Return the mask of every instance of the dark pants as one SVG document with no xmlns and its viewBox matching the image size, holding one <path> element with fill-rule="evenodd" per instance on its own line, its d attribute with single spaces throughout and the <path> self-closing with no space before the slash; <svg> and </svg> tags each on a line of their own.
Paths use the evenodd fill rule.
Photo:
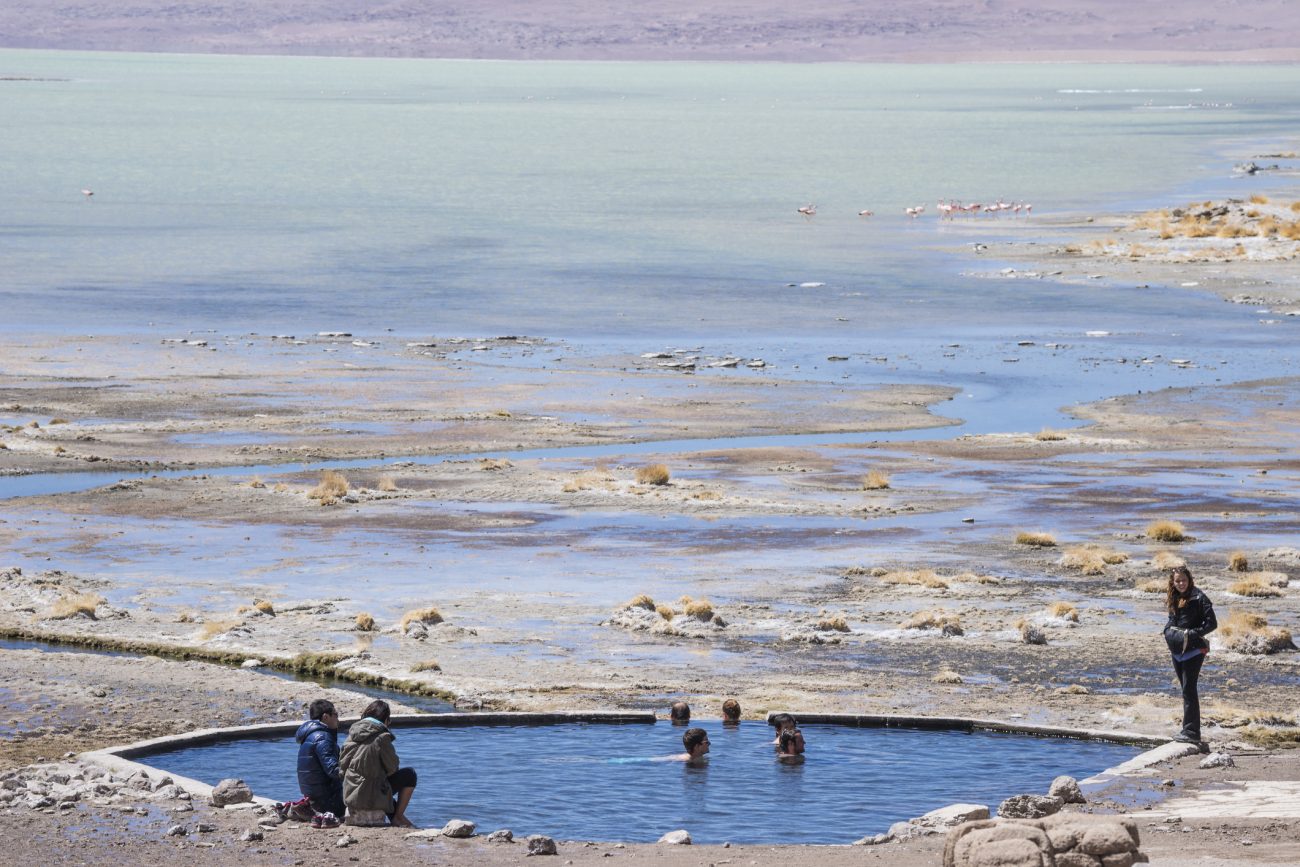
<svg viewBox="0 0 1300 867">
<path fill-rule="evenodd" d="M 400 769 L 387 778 L 394 795 L 394 800 L 388 811 L 390 816 L 396 812 L 397 797 L 402 789 L 417 787 L 417 775 L 414 769 L 408 767 Z"/>
<path fill-rule="evenodd" d="M 1199 698 L 1197 685 L 1200 672 L 1205 658 L 1205 654 L 1198 654 L 1192 658 L 1182 662 L 1174 660 L 1173 664 L 1181 687 L 1183 702 L 1183 713 L 1182 734 L 1199 740 L 1201 727 Z"/>
<path fill-rule="evenodd" d="M 346 812 L 342 794 L 341 784 L 328 794 L 317 793 L 309 796 L 311 808 L 317 813 L 331 812 L 341 820 Z"/>
</svg>

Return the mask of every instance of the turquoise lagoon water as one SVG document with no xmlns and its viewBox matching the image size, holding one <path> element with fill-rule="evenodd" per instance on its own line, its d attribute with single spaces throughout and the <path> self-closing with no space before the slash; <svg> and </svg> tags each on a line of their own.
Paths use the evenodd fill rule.
<svg viewBox="0 0 1300 867">
<path fill-rule="evenodd" d="M 1102 287 L 1071 291 L 1023 281 L 961 279 L 971 259 L 934 252 L 1004 233 L 994 225 L 972 237 L 933 218 L 936 199 L 1033 201 L 1036 214 L 1157 202 L 1213 187 L 1247 194 L 1264 179 L 1229 180 L 1234 146 L 1282 139 L 1295 131 L 1300 70 L 1291 66 L 876 65 L 506 62 L 197 56 L 0 51 L 0 199 L 6 216 L 0 232 L 0 328 L 11 331 L 136 331 L 150 327 L 292 332 L 334 328 L 406 334 L 525 333 L 584 339 L 896 337 L 904 332 L 1000 336 L 1017 329 L 1071 328 L 1104 312 L 1119 327 L 1170 314 L 1168 301 Z M 1192 297 L 1178 314 L 1191 323 L 1222 315 L 1221 304 Z M 924 202 L 931 213 L 911 223 L 901 209 Z M 794 213 L 808 201 L 821 207 L 813 221 Z"/>
<path fill-rule="evenodd" d="M 682 752 L 681 729 L 666 725 L 453 726 L 397 729 L 395 746 L 402 761 L 421 775 L 408 815 L 419 825 L 438 828 L 454 817 L 474 821 L 482 834 L 508 826 L 518 837 L 539 832 L 562 839 L 652 842 L 671 829 L 687 828 L 696 842 L 846 843 L 954 801 L 995 805 L 1012 794 L 1045 791 L 1057 773 L 1086 777 L 1133 757 L 1138 748 L 1108 743 L 1000 734 L 805 725 L 808 750 L 803 763 L 785 764 L 774 757 L 770 727 L 749 721 L 734 729 L 704 721 L 711 743 L 709 766 L 695 768 L 651 758 Z M 179 750 L 142 759 L 159 768 L 214 784 L 229 775 L 243 777 L 257 795 L 283 800 L 298 797 L 294 765 L 297 745 L 291 739 L 243 740 Z"/>
</svg>

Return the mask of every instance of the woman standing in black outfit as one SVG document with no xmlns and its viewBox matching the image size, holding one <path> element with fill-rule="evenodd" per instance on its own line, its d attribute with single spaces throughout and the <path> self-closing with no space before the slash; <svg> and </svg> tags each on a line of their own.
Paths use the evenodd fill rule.
<svg viewBox="0 0 1300 867">
<path fill-rule="evenodd" d="M 1185 565 L 1172 570 L 1169 576 L 1166 599 L 1168 619 L 1163 632 L 1172 656 L 1174 668 L 1181 687 L 1183 702 L 1183 719 L 1181 732 L 1173 739 L 1189 743 L 1200 743 L 1200 712 L 1197 682 L 1208 648 L 1205 636 L 1217 629 L 1217 622 L 1211 601 L 1202 591 L 1195 587 L 1192 575 Z"/>
</svg>

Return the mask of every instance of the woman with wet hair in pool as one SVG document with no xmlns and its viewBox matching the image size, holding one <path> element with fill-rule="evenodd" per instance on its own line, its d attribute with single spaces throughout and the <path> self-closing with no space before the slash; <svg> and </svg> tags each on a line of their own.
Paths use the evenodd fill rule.
<svg viewBox="0 0 1300 867">
<path fill-rule="evenodd" d="M 401 768 L 393 744 L 395 737 L 387 727 L 390 716 L 390 707 L 384 700 L 374 700 L 364 709 L 361 720 L 350 727 L 348 738 L 341 749 L 339 765 L 343 773 L 343 798 L 351 814 L 359 811 L 378 812 L 388 816 L 390 824 L 397 827 L 415 827 L 406 817 L 405 812 L 417 783 L 417 775 L 412 768 Z"/>
<path fill-rule="evenodd" d="M 1173 664 L 1181 689 L 1183 704 L 1182 728 L 1173 740 L 1199 744 L 1201 740 L 1198 683 L 1199 674 L 1209 648 L 1205 636 L 1217 629 L 1217 621 L 1211 601 L 1195 584 L 1192 575 L 1186 566 L 1180 566 L 1170 571 L 1167 585 L 1166 604 L 1168 619 L 1164 629 L 1164 636 L 1171 653 Z"/>
<path fill-rule="evenodd" d="M 805 742 L 802 732 L 796 727 L 792 727 L 781 730 L 777 740 L 778 752 L 778 760 L 783 761 L 802 761 L 805 750 Z"/>
</svg>

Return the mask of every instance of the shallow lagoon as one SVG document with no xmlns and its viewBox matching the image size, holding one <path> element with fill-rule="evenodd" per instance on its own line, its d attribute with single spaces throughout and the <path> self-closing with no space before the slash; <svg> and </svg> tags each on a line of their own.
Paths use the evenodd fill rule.
<svg viewBox="0 0 1300 867">
<path fill-rule="evenodd" d="M 709 731 L 711 762 L 701 769 L 651 758 L 680 753 L 682 728 L 665 724 L 441 727 L 397 729 L 395 746 L 404 765 L 413 766 L 422 777 L 408 814 L 419 826 L 438 827 L 454 817 L 475 821 L 482 833 L 508 826 L 519 836 L 540 832 L 562 839 L 652 841 L 672 829 L 687 828 L 696 842 L 845 843 L 952 802 L 986 803 L 994 810 L 1001 799 L 1025 792 L 1044 792 L 1058 773 L 1086 777 L 1133 757 L 1138 748 L 1108 743 L 1000 734 L 804 725 L 808 748 L 804 762 L 791 764 L 775 759 L 771 728 L 752 720 L 732 729 L 711 721 L 695 723 Z M 282 800 L 296 797 L 295 744 L 291 739 L 244 740 L 156 755 L 143 760 L 172 772 L 214 784 L 227 776 L 242 776 L 256 794 Z"/>
</svg>

